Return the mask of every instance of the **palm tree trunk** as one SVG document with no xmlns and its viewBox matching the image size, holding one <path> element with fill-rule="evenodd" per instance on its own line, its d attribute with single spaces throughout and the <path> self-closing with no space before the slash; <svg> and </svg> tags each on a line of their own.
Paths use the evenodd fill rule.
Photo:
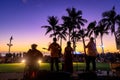
<svg viewBox="0 0 120 80">
<path fill-rule="evenodd" d="M 70 40 L 70 31 L 69 33 L 69 42 Z"/>
<path fill-rule="evenodd" d="M 94 33 L 94 37 L 95 43 L 96 45 L 96 37 Z"/>
<path fill-rule="evenodd" d="M 82 38 L 83 44 L 84 52 L 86 56 L 86 50 L 85 45 L 86 47 L 84 38 Z"/>
<path fill-rule="evenodd" d="M 116 46 L 116 50 L 117 48 L 117 38 L 115 32 L 114 33 L 115 40 Z"/>
<path fill-rule="evenodd" d="M 101 35 L 101 44 L 102 52 L 104 55 L 104 49 L 102 37 Z"/>
<path fill-rule="evenodd" d="M 76 50 L 76 43 L 74 39 L 73 41 L 73 48 L 75 52 Z"/>
<path fill-rule="evenodd" d="M 76 45 L 75 38 L 73 35 L 73 48 L 76 53 L 76 48 L 75 50 L 76 46 L 75 43 Z M 73 32 L 74 34 L 74 30 L 73 28 Z"/>
<path fill-rule="evenodd" d="M 60 45 L 62 49 L 62 37 L 60 40 Z"/>
<path fill-rule="evenodd" d="M 56 34 L 54 33 L 56 33 L 54 29 L 53 31 L 55 39 L 56 38 Z"/>
</svg>

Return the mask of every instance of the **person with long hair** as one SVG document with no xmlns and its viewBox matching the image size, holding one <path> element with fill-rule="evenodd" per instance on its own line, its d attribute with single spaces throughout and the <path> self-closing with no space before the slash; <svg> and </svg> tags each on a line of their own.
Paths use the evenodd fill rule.
<svg viewBox="0 0 120 80">
<path fill-rule="evenodd" d="M 67 45 L 64 50 L 64 71 L 72 73 L 73 71 L 73 63 L 72 59 L 73 49 L 71 46 L 71 42 L 69 41 L 68 40 Z"/>
</svg>

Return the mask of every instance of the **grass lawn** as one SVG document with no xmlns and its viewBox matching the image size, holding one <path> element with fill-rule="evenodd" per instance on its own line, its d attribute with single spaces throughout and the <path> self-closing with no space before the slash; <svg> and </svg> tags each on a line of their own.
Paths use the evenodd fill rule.
<svg viewBox="0 0 120 80">
<path fill-rule="evenodd" d="M 5 64 L 0 64 L 0 72 L 23 72 L 24 70 L 25 64 L 23 63 L 7 63 Z M 102 70 L 110 70 L 110 67 L 108 63 L 97 63 L 97 69 Z M 85 63 L 78 63 L 74 62 L 73 64 L 74 68 L 74 72 L 76 69 L 76 71 L 80 70 L 84 70 L 85 68 Z M 43 70 L 50 70 L 50 66 L 49 63 L 41 63 L 40 65 L 40 69 Z M 62 66 L 60 63 L 60 70 Z"/>
</svg>

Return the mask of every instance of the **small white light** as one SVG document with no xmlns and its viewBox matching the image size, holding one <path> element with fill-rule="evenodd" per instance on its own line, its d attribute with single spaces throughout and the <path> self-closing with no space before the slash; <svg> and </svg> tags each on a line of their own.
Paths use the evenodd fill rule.
<svg viewBox="0 0 120 80">
<path fill-rule="evenodd" d="M 21 62 L 24 63 L 25 63 L 25 62 L 24 58 Z"/>
<path fill-rule="evenodd" d="M 39 60 L 38 59 L 38 63 L 41 63 L 43 61 Z"/>
</svg>

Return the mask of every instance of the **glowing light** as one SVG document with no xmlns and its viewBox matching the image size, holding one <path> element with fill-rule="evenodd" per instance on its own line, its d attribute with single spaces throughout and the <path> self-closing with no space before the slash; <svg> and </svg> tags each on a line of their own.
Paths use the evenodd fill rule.
<svg viewBox="0 0 120 80">
<path fill-rule="evenodd" d="M 38 63 L 42 63 L 42 60 L 38 60 Z"/>
<path fill-rule="evenodd" d="M 25 61 L 24 59 L 20 62 L 25 63 L 26 59 Z"/>
</svg>

